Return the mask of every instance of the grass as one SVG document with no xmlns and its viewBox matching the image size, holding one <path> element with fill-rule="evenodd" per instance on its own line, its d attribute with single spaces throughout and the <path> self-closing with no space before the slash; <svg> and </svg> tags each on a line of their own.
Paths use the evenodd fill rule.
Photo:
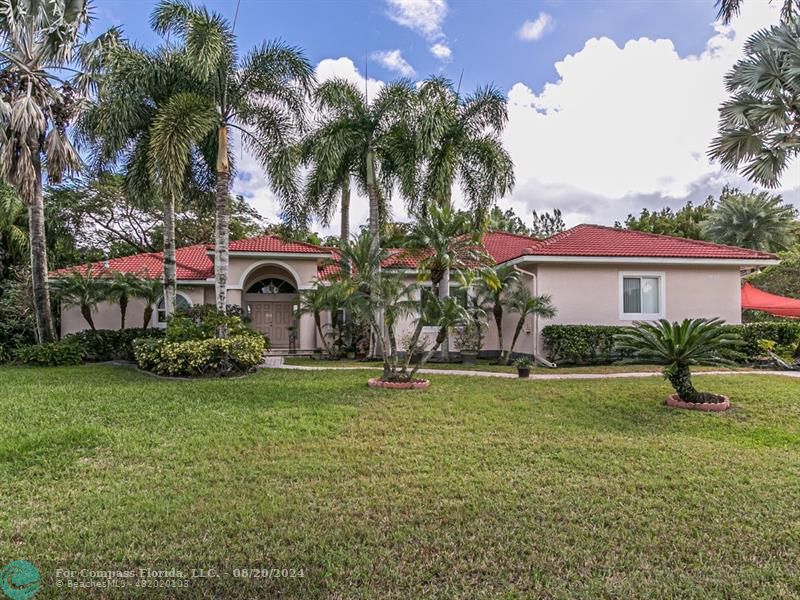
<svg viewBox="0 0 800 600">
<path fill-rule="evenodd" d="M 190 589 L 162 591 L 136 589 L 116 590 L 112 597 L 144 595 L 179 597 L 389 598 L 787 598 L 800 596 L 800 398 L 796 380 L 771 376 L 698 376 L 699 388 L 730 394 L 734 409 L 719 415 L 667 409 L 662 402 L 669 389 L 661 379 L 523 382 L 434 376 L 428 391 L 368 390 L 364 372 L 306 372 L 267 370 L 236 381 L 164 381 L 111 365 L 48 369 L 0 368 L 0 490 L 0 560 L 26 558 L 43 570 L 44 588 L 36 598 L 63 597 L 53 586 L 54 569 L 171 568 L 231 569 L 242 567 L 302 569 L 304 577 L 237 579 L 230 575 L 190 581 Z"/>
<path fill-rule="evenodd" d="M 657 365 L 637 364 L 619 365 L 614 364 L 610 365 L 578 366 L 569 366 L 552 369 L 539 366 L 531 367 L 531 374 L 597 374 L 635 372 L 659 372 L 663 368 Z M 350 360 L 323 360 L 306 357 L 286 357 L 284 362 L 288 365 L 301 366 L 309 366 L 329 368 L 352 368 L 352 367 L 381 369 L 382 362 L 378 361 Z M 512 373 L 518 372 L 514 365 L 496 365 L 489 359 L 479 359 L 475 365 L 466 365 L 459 363 L 445 363 L 429 362 L 425 364 L 425 369 L 462 370 Z M 723 367 L 696 367 L 695 371 L 699 372 L 714 370 L 719 370 Z M 750 370 L 744 367 L 739 368 L 735 370 Z"/>
</svg>

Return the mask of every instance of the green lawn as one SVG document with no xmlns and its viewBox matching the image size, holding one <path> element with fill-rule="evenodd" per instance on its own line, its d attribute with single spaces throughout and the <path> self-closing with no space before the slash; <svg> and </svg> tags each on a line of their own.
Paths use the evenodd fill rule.
<svg viewBox="0 0 800 600">
<path fill-rule="evenodd" d="M 302 569 L 303 577 L 241 580 L 229 576 L 190 580 L 190 590 L 121 590 L 97 592 L 92 596 L 346 598 L 792 598 L 800 595 L 800 381 L 770 376 L 699 376 L 698 387 L 730 394 L 734 409 L 721 415 L 671 410 L 661 403 L 669 388 L 661 379 L 528 382 L 435 376 L 428 391 L 373 390 L 365 386 L 366 372 L 308 372 L 265 370 L 241 380 L 163 381 L 121 367 L 87 366 L 57 369 L 0 369 L 0 561 L 26 558 L 41 568 L 46 585 L 36 599 L 81 596 L 52 588 L 55 568 L 120 569 L 134 566 L 233 569 L 244 567 Z"/>
</svg>

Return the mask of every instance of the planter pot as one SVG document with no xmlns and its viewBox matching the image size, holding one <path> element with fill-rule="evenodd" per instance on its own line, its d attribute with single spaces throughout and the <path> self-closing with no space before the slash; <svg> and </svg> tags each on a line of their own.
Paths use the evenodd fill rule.
<svg viewBox="0 0 800 600">
<path fill-rule="evenodd" d="M 518 368 L 518 374 L 519 378 L 529 378 L 530 374 L 530 368 Z"/>
<path fill-rule="evenodd" d="M 723 400 L 722 402 L 714 403 L 692 403 L 682 401 L 676 394 L 672 394 L 667 397 L 666 404 L 671 407 L 708 412 L 721 412 L 730 408 L 730 402 L 728 397 L 722 396 Z"/>
<path fill-rule="evenodd" d="M 478 356 L 476 352 L 463 351 L 461 354 L 462 360 L 462 364 L 472 366 L 476 365 L 477 360 L 477 356 Z"/>
<path fill-rule="evenodd" d="M 424 389 L 428 387 L 430 383 L 429 380 L 397 381 L 383 381 L 378 378 L 373 378 L 368 380 L 368 386 L 375 388 L 400 389 Z"/>
</svg>

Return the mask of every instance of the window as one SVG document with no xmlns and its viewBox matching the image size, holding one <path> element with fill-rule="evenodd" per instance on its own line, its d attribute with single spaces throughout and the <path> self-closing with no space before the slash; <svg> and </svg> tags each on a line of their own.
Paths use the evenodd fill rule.
<svg viewBox="0 0 800 600">
<path fill-rule="evenodd" d="M 164 299 L 162 296 L 157 305 L 157 323 L 162 326 L 166 324 L 166 312 Z M 192 304 L 186 296 L 179 292 L 176 294 L 176 302 L 175 309 L 178 310 L 190 308 Z"/>
<path fill-rule="evenodd" d="M 296 288 L 291 284 L 283 279 L 275 278 L 267 278 L 262 280 L 261 280 L 250 286 L 246 293 L 251 294 L 263 294 L 267 295 L 272 294 L 296 293 Z"/>
<path fill-rule="evenodd" d="M 635 318 L 639 319 L 660 318 L 665 314 L 663 308 L 664 298 L 664 274 L 643 274 L 621 273 L 620 278 L 621 285 L 620 294 L 621 298 L 620 319 L 626 319 Z"/>
</svg>

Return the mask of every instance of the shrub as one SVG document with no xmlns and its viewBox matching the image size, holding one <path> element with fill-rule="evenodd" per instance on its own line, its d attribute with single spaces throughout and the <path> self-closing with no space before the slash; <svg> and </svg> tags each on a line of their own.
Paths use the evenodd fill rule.
<svg viewBox="0 0 800 600">
<path fill-rule="evenodd" d="M 615 348 L 614 336 L 625 332 L 629 328 L 622 326 L 573 325 L 548 325 L 542 329 L 543 338 L 547 353 L 548 359 L 556 363 L 580 365 L 607 364 L 627 357 Z"/>
<path fill-rule="evenodd" d="M 245 324 L 242 317 L 238 316 L 232 308 L 226 313 L 219 312 L 214 305 L 198 305 L 178 312 L 168 320 L 166 336 L 172 342 L 195 340 L 200 340 L 214 338 L 219 328 L 226 327 L 229 337 L 253 332 Z"/>
<path fill-rule="evenodd" d="M 134 341 L 133 347 L 137 362 L 141 368 L 161 375 L 178 376 L 231 376 L 249 371 L 263 361 L 264 338 L 257 333 L 232 336 L 225 339 L 210 338 L 201 340 L 173 341 L 166 339 L 141 339 Z"/>
<path fill-rule="evenodd" d="M 137 328 L 121 330 L 87 330 L 67 335 L 63 340 L 73 340 L 81 346 L 86 360 L 97 362 L 116 360 L 134 360 L 133 343 L 134 339 L 149 338 L 164 338 L 164 329 L 150 328 L 145 329 Z"/>
<path fill-rule="evenodd" d="M 623 326 L 572 325 L 550 325 L 543 328 L 542 335 L 548 358 L 556 363 L 579 365 L 607 364 L 628 358 L 631 354 L 614 346 L 614 336 L 626 332 L 631 328 Z M 796 347 L 800 336 L 800 322 L 789 321 L 785 320 L 722 326 L 741 337 L 743 344 L 740 349 L 744 360 L 756 358 L 760 355 L 759 340 L 773 340 L 778 346 Z"/>
<path fill-rule="evenodd" d="M 80 344 L 72 340 L 63 340 L 44 344 L 24 346 L 18 348 L 13 351 L 13 360 L 19 363 L 32 366 L 68 366 L 82 364 L 84 357 L 83 349 Z"/>
</svg>

